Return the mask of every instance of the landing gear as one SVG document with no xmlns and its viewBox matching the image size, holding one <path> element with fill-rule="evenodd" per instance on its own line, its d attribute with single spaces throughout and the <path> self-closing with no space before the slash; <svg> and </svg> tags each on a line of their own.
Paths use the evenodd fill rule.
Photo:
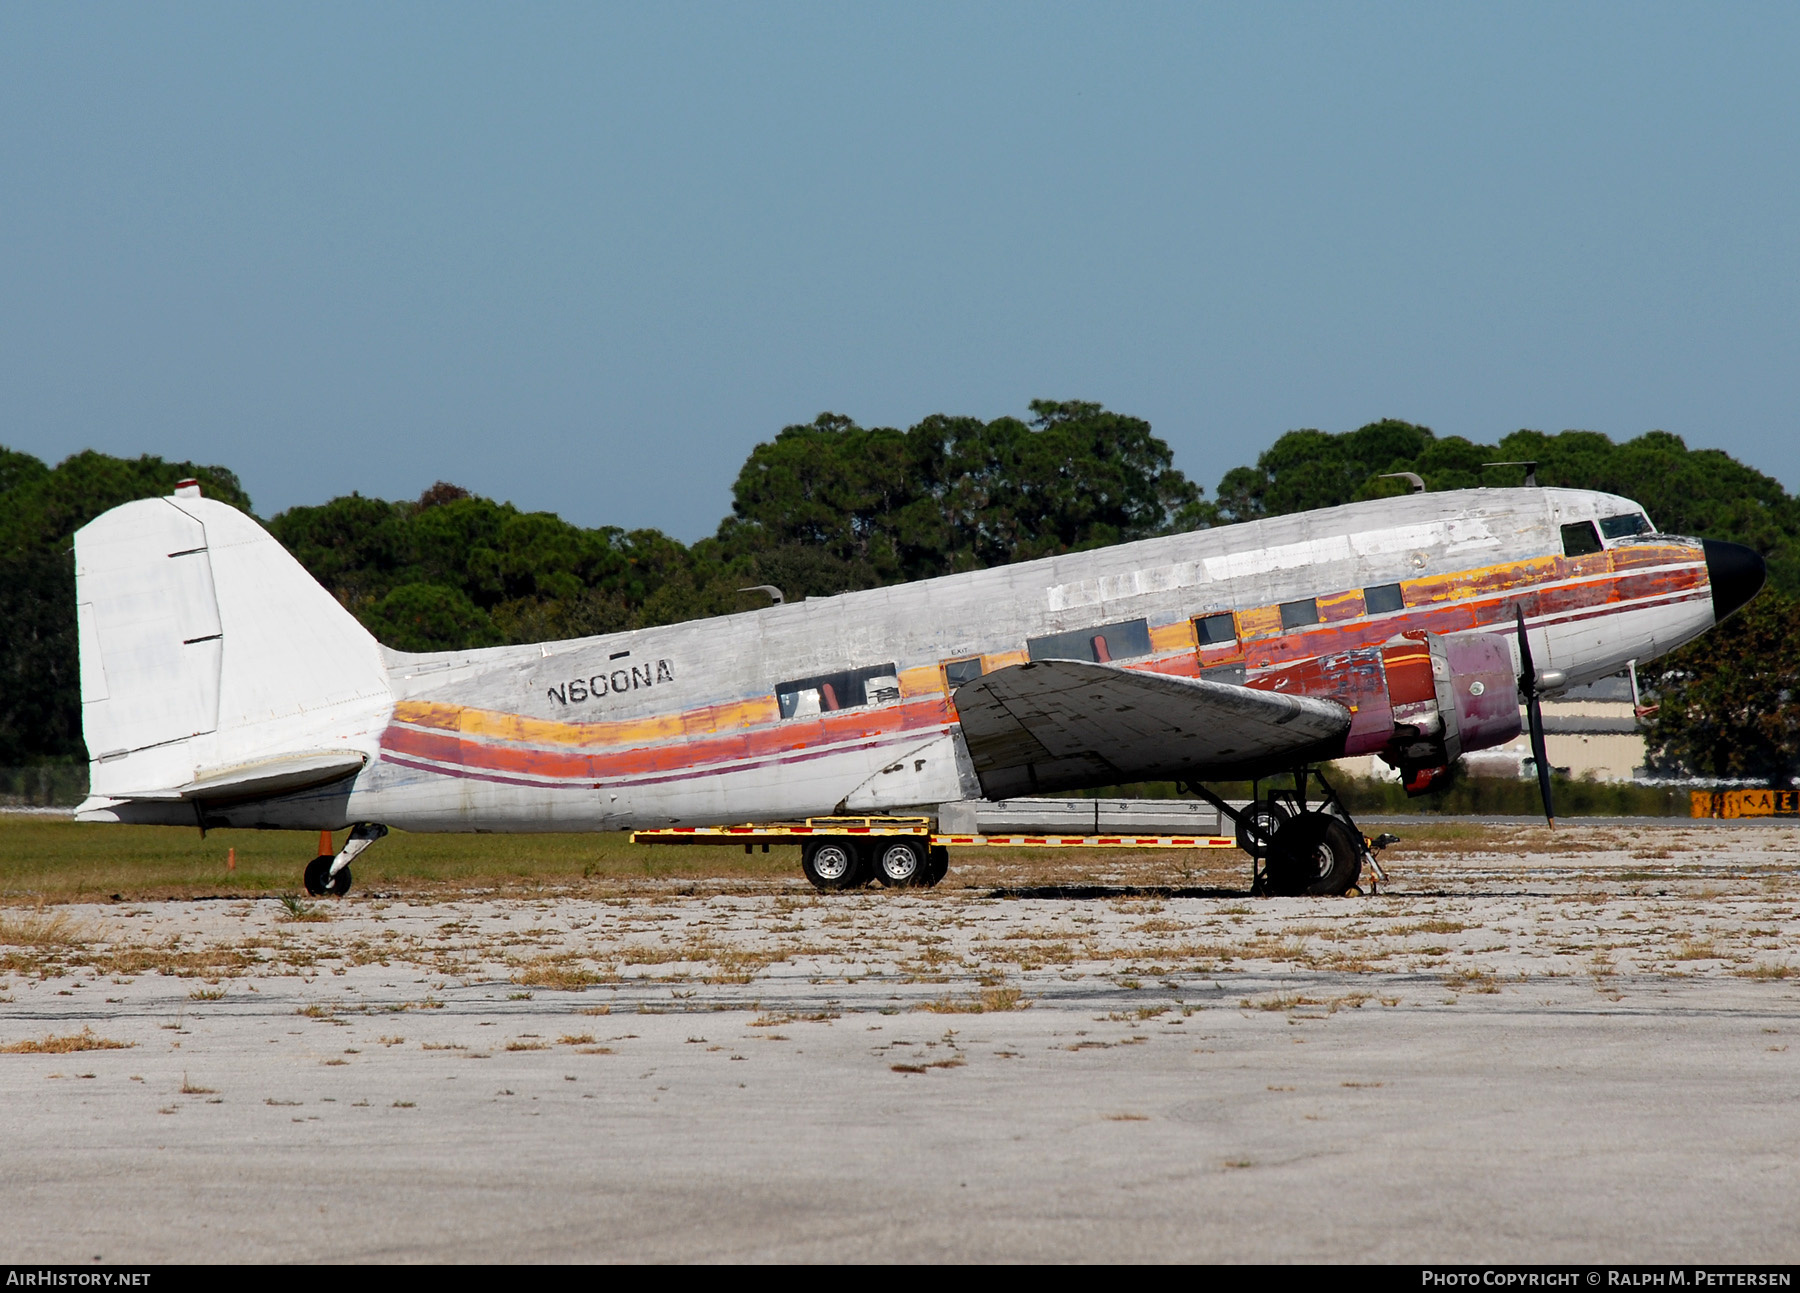
<svg viewBox="0 0 1800 1293">
<path fill-rule="evenodd" d="M 1356 884 L 1361 872 L 1364 849 L 1362 838 L 1347 821 L 1325 810 L 1308 811 L 1285 822 L 1276 834 L 1263 874 L 1268 893 L 1285 896 L 1346 894 Z"/>
<path fill-rule="evenodd" d="M 1387 877 L 1335 791 L 1316 770 L 1302 768 L 1295 771 L 1295 790 L 1256 798 L 1238 810 L 1198 783 L 1185 783 L 1185 788 L 1213 805 L 1235 826 L 1238 845 L 1252 857 L 1252 894 L 1280 896 L 1337 895 L 1361 891 L 1356 887 L 1366 861 L 1382 881 Z M 1316 779 L 1325 796 L 1316 808 L 1307 807 L 1306 794 L 1308 777 Z M 1377 847 L 1397 840 L 1386 835 Z"/>
<path fill-rule="evenodd" d="M 328 893 L 341 897 L 347 893 L 352 883 L 352 874 L 347 866 L 341 869 L 334 878 L 330 874 L 335 854 L 321 854 L 306 866 L 303 879 L 306 891 L 312 896 L 322 896 Z"/>
<path fill-rule="evenodd" d="M 321 854 L 305 867 L 303 879 L 306 892 L 315 896 L 331 895 L 342 897 L 349 891 L 352 881 L 350 862 L 373 843 L 388 834 L 388 828 L 378 823 L 360 823 L 354 826 L 343 848 L 336 855 Z"/>
<path fill-rule="evenodd" d="M 862 852 L 853 841 L 825 838 L 806 841 L 802 848 L 802 869 L 810 883 L 820 891 L 838 891 L 861 887 L 869 878 Z"/>
</svg>

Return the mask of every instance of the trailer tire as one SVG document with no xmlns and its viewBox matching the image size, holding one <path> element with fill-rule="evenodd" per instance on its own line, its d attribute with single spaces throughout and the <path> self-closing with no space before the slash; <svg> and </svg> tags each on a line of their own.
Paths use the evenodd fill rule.
<svg viewBox="0 0 1800 1293">
<path fill-rule="evenodd" d="M 882 886 L 895 888 L 921 886 L 927 884 L 926 875 L 929 869 L 928 847 L 924 841 L 902 837 L 872 839 L 868 845 L 874 877 Z"/>
<path fill-rule="evenodd" d="M 949 869 L 949 856 L 947 846 L 935 845 L 929 851 L 927 867 L 922 883 L 927 887 L 934 887 L 946 876 Z"/>
<path fill-rule="evenodd" d="M 802 869 L 808 880 L 816 889 L 829 892 L 858 888 L 867 882 L 868 874 L 862 850 L 854 840 L 829 838 L 808 840 L 802 847 Z"/>
</svg>

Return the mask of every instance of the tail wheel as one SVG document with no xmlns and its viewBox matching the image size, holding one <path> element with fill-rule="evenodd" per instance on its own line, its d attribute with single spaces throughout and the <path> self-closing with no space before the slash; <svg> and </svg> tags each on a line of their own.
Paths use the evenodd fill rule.
<svg viewBox="0 0 1800 1293">
<path fill-rule="evenodd" d="M 1342 895 L 1355 886 L 1360 876 L 1363 856 L 1363 841 L 1345 820 L 1324 812 L 1308 812 L 1283 823 L 1267 865 L 1267 882 L 1271 893 L 1281 896 L 1320 895 Z"/>
<path fill-rule="evenodd" d="M 930 866 L 927 847 L 923 841 L 904 838 L 875 839 L 873 849 L 875 878 L 885 887 L 910 887 L 927 885 Z"/>
<path fill-rule="evenodd" d="M 828 838 L 808 841 L 802 849 L 802 869 L 811 884 L 821 891 L 838 891 L 859 887 L 866 882 L 867 876 L 857 847 L 852 841 Z"/>
<path fill-rule="evenodd" d="M 335 856 L 331 854 L 321 854 L 306 866 L 303 879 L 306 891 L 313 896 L 323 896 L 329 893 L 335 896 L 344 896 L 350 890 L 352 878 L 349 866 L 342 868 L 334 878 L 328 875 Z"/>
</svg>

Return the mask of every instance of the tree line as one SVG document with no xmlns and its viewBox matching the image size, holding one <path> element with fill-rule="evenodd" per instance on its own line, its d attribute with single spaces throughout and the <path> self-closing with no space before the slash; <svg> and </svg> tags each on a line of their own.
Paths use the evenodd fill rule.
<svg viewBox="0 0 1800 1293">
<path fill-rule="evenodd" d="M 1800 766 L 1800 611 L 1800 503 L 1773 479 L 1716 450 L 1690 450 L 1678 436 L 1656 431 L 1618 444 L 1600 433 L 1519 431 L 1487 445 L 1390 418 L 1345 433 L 1289 431 L 1254 462 L 1225 472 L 1212 499 L 1173 465 L 1173 453 L 1146 421 L 1081 401 L 1038 401 L 1026 419 L 934 415 L 909 428 L 863 427 L 836 413 L 786 428 L 751 450 L 733 485 L 731 510 L 713 534 L 689 546 L 655 529 L 586 528 L 439 481 L 415 500 L 380 500 L 355 493 L 269 517 L 267 529 L 383 643 L 402 650 L 451 649 L 581 636 L 724 614 L 762 604 L 752 585 L 777 585 L 791 599 L 837 593 L 1405 492 L 1391 472 L 1416 472 L 1432 490 L 1519 484 L 1521 468 L 1486 464 L 1533 460 L 1540 484 L 1606 489 L 1642 502 L 1661 530 L 1748 543 L 1769 560 L 1772 589 L 1727 625 L 1654 666 L 1664 703 L 1649 737 L 1652 766 L 1669 772 L 1766 778 L 1783 784 Z M 252 511 L 238 478 L 224 467 L 81 452 L 54 466 L 0 447 L 0 765 L 82 760 L 70 535 L 86 521 L 125 500 L 169 494 L 182 477 L 199 479 L 206 495 Z"/>
</svg>

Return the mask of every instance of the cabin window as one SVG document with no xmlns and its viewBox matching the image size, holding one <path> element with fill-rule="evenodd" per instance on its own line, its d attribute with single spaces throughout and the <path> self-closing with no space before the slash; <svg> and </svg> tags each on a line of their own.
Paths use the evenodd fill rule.
<svg viewBox="0 0 1800 1293">
<path fill-rule="evenodd" d="M 824 675 L 781 683 L 776 690 L 781 717 L 785 719 L 899 701 L 900 693 L 896 667 L 890 664 Z"/>
<path fill-rule="evenodd" d="M 1110 662 L 1149 655 L 1151 650 L 1147 621 L 1141 619 L 1028 639 L 1028 657 L 1033 661 L 1054 659 Z"/>
<path fill-rule="evenodd" d="M 985 673 L 979 656 L 970 658 L 946 662 L 944 666 L 946 681 L 951 689 L 979 678 Z"/>
<path fill-rule="evenodd" d="M 1578 557 L 1595 554 L 1604 550 L 1593 521 L 1581 521 L 1562 525 L 1561 530 L 1564 552 L 1566 557 Z"/>
<path fill-rule="evenodd" d="M 1365 609 L 1367 614 L 1379 614 L 1401 610 L 1405 606 L 1401 586 L 1397 583 L 1367 588 L 1364 591 Z"/>
<path fill-rule="evenodd" d="M 1279 608 L 1283 629 L 1298 628 L 1319 623 L 1320 619 L 1316 599 L 1307 599 L 1280 604 Z"/>
<path fill-rule="evenodd" d="M 1641 511 L 1603 518 L 1598 525 L 1604 539 L 1620 539 L 1642 534 L 1653 533 L 1653 528 L 1645 515 Z"/>
<path fill-rule="evenodd" d="M 1194 624 L 1198 642 L 1201 649 L 1237 643 L 1237 632 L 1234 615 L 1229 612 L 1208 615 L 1195 619 Z"/>
</svg>

